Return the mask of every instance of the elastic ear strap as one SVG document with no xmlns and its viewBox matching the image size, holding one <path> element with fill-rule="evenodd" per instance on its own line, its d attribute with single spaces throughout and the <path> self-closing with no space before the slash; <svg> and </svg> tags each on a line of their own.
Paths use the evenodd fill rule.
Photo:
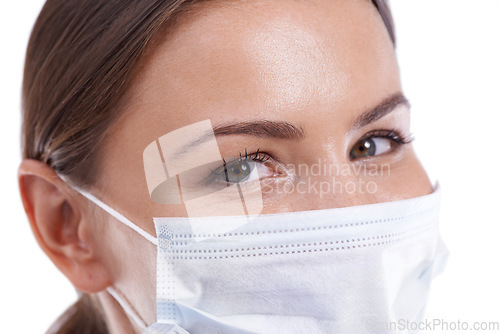
<svg viewBox="0 0 500 334">
<path fill-rule="evenodd" d="M 79 190 L 80 193 L 88 199 L 97 205 L 112 216 L 118 220 L 138 233 L 152 243 L 158 246 L 158 242 L 156 237 L 154 237 L 142 229 L 132 222 L 127 218 L 103 202 L 97 198 L 93 195 L 83 190 Z"/>
<path fill-rule="evenodd" d="M 135 224 L 127 218 L 112 208 L 90 193 L 82 189 L 73 186 L 63 177 L 59 175 L 60 178 L 73 189 L 82 195 L 105 211 L 112 216 L 136 232 L 155 245 L 158 245 L 158 241 L 157 238 L 151 235 Z"/>
<path fill-rule="evenodd" d="M 147 329 L 147 325 L 144 321 L 136 312 L 126 300 L 112 287 L 108 287 L 107 290 L 110 295 L 118 302 L 123 309 L 136 323 L 143 330 Z"/>
</svg>

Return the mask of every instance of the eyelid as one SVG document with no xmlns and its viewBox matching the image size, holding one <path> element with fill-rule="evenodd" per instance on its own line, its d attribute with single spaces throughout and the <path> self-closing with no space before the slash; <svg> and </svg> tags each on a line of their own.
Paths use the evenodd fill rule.
<svg viewBox="0 0 500 334">
<path fill-rule="evenodd" d="M 205 177 L 203 179 L 201 183 L 204 186 L 210 186 L 214 182 L 220 183 L 225 183 L 229 185 L 251 183 L 252 181 L 244 181 L 243 179 L 241 183 L 235 182 L 229 182 L 222 180 L 217 180 L 216 177 L 224 176 L 227 169 L 233 166 L 238 163 L 246 162 L 259 163 L 267 166 L 268 161 L 274 161 L 271 155 L 265 152 L 261 152 L 259 147 L 256 152 L 250 153 L 245 148 L 244 154 L 240 152 L 239 157 L 236 156 L 227 158 L 223 158 L 223 164 L 219 166 L 213 170 L 211 169 L 210 173 Z M 249 175 L 253 174 L 255 169 L 260 168 L 257 166 L 253 166 L 251 171 Z M 253 181 L 257 181 L 271 177 L 269 176 L 263 177 Z M 216 171 L 225 167 L 224 171 L 218 172 Z"/>
<path fill-rule="evenodd" d="M 406 135 L 401 131 L 394 128 L 390 129 L 379 129 L 368 132 L 355 142 L 355 143 L 351 148 L 348 153 L 349 160 L 354 161 L 360 161 L 386 155 L 395 152 L 402 146 L 411 143 L 414 139 L 412 135 Z M 358 144 L 367 140 L 376 138 L 384 138 L 391 141 L 393 147 L 388 151 L 379 154 L 375 154 L 367 156 L 352 157 L 352 153 Z"/>
<path fill-rule="evenodd" d="M 380 129 L 371 131 L 367 133 L 359 139 L 356 143 L 370 138 L 379 137 L 391 139 L 397 143 L 402 144 L 408 144 L 414 141 L 414 137 L 410 134 L 411 135 L 406 135 L 402 133 L 403 132 L 398 130 L 394 128 L 392 129 Z"/>
</svg>

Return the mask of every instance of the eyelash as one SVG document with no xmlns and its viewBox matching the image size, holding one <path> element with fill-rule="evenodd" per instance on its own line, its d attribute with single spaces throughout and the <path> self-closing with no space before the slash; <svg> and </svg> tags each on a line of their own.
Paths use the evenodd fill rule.
<svg viewBox="0 0 500 334">
<path fill-rule="evenodd" d="M 248 154 L 247 150 L 245 147 L 245 152 L 243 156 L 241 152 L 239 155 L 239 158 L 234 158 L 233 162 L 237 161 L 240 162 L 248 161 L 249 160 L 264 163 L 271 159 L 270 155 L 266 153 L 260 152 L 260 148 L 254 153 Z M 228 165 L 225 159 L 223 159 L 223 166 L 224 166 Z"/>
<path fill-rule="evenodd" d="M 395 129 L 388 130 L 375 130 L 371 131 L 366 134 L 360 139 L 357 142 L 363 141 L 372 138 L 386 138 L 391 140 L 398 145 L 404 145 L 412 143 L 414 141 L 414 137 L 410 134 L 411 135 L 403 135 L 399 130 Z M 249 154 L 247 153 L 247 149 L 245 147 L 245 154 L 243 155 L 240 153 L 238 160 L 241 161 L 247 161 L 249 160 L 264 163 L 272 158 L 269 154 L 260 152 L 260 147 L 255 153 Z M 224 159 L 224 166 L 226 165 L 226 161 Z M 235 161 L 237 160 L 235 157 Z"/>
<path fill-rule="evenodd" d="M 222 168 L 225 170 L 227 165 L 232 163 L 239 162 L 252 161 L 256 162 L 265 163 L 271 159 L 271 155 L 261 152 L 259 147 L 255 153 L 248 153 L 245 147 L 245 154 L 240 153 L 238 157 L 233 157 L 233 161 L 227 161 L 223 157 L 223 163 L 220 167 L 215 170 Z M 210 169 L 211 173 L 202 180 L 202 184 L 206 186 L 210 184 L 213 180 L 210 179 L 214 176 L 220 176 L 224 174 L 218 173 L 214 170 Z"/>
<path fill-rule="evenodd" d="M 356 142 L 360 142 L 372 138 L 386 138 L 392 140 L 398 146 L 407 144 L 411 143 L 415 139 L 411 136 L 405 136 L 399 131 L 395 129 L 391 129 L 389 130 L 377 130 L 371 131 L 367 133 L 361 138 Z M 254 161 L 255 162 L 265 163 L 272 159 L 272 155 L 260 151 L 260 147 L 256 152 L 249 154 L 246 148 L 245 149 L 244 154 L 240 153 L 238 157 L 234 157 L 232 161 L 226 161 L 223 157 L 223 163 L 222 167 L 225 169 L 227 165 L 236 162 Z M 221 174 L 217 173 L 213 170 L 211 170 L 211 175 L 221 176 Z M 206 182 L 208 180 L 208 176 L 207 178 L 202 181 Z"/>
<path fill-rule="evenodd" d="M 385 138 L 393 140 L 395 143 L 403 145 L 412 143 L 414 141 L 414 137 L 410 135 L 408 136 L 403 135 L 401 132 L 395 129 L 392 129 L 388 130 L 377 130 L 371 131 L 366 134 L 360 139 L 359 138 L 358 142 L 372 138 Z"/>
</svg>

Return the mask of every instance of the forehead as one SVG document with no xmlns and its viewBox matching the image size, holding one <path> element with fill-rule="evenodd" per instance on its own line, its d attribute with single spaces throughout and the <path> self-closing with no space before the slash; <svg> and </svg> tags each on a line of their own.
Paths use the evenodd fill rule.
<svg viewBox="0 0 500 334">
<path fill-rule="evenodd" d="M 208 3 L 194 8 L 143 64 L 127 96 L 125 108 L 134 117 L 144 120 L 146 114 L 154 120 L 153 125 L 161 125 L 159 130 L 152 129 L 151 140 L 165 133 L 204 119 L 212 119 L 214 123 L 239 119 L 243 115 L 248 118 L 280 118 L 284 112 L 306 110 L 320 112 L 326 110 L 330 112 L 346 107 L 352 110 L 378 102 L 382 88 L 388 94 L 400 84 L 392 45 L 385 27 L 376 9 L 368 0 L 322 0 L 312 1 L 274 0 L 266 1 Z M 360 105 L 350 105 L 356 100 Z"/>
</svg>

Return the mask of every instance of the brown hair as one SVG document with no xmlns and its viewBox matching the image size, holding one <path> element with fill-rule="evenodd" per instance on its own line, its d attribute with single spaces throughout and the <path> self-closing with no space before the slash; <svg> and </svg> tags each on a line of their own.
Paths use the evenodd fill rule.
<svg viewBox="0 0 500 334">
<path fill-rule="evenodd" d="M 47 0 L 34 26 L 27 50 L 23 85 L 22 110 L 22 150 L 24 159 L 35 159 L 45 163 L 80 187 L 89 186 L 96 181 L 98 173 L 98 153 L 108 128 L 119 115 L 118 104 L 125 92 L 137 65 L 161 30 L 173 22 L 193 4 L 202 2 L 198 0 Z M 85 295 L 63 316 L 64 323 L 56 333 L 107 333 L 104 318 L 90 296 Z M 386 0 L 371 0 L 380 13 L 391 38 L 395 42 L 392 18 Z"/>
</svg>

